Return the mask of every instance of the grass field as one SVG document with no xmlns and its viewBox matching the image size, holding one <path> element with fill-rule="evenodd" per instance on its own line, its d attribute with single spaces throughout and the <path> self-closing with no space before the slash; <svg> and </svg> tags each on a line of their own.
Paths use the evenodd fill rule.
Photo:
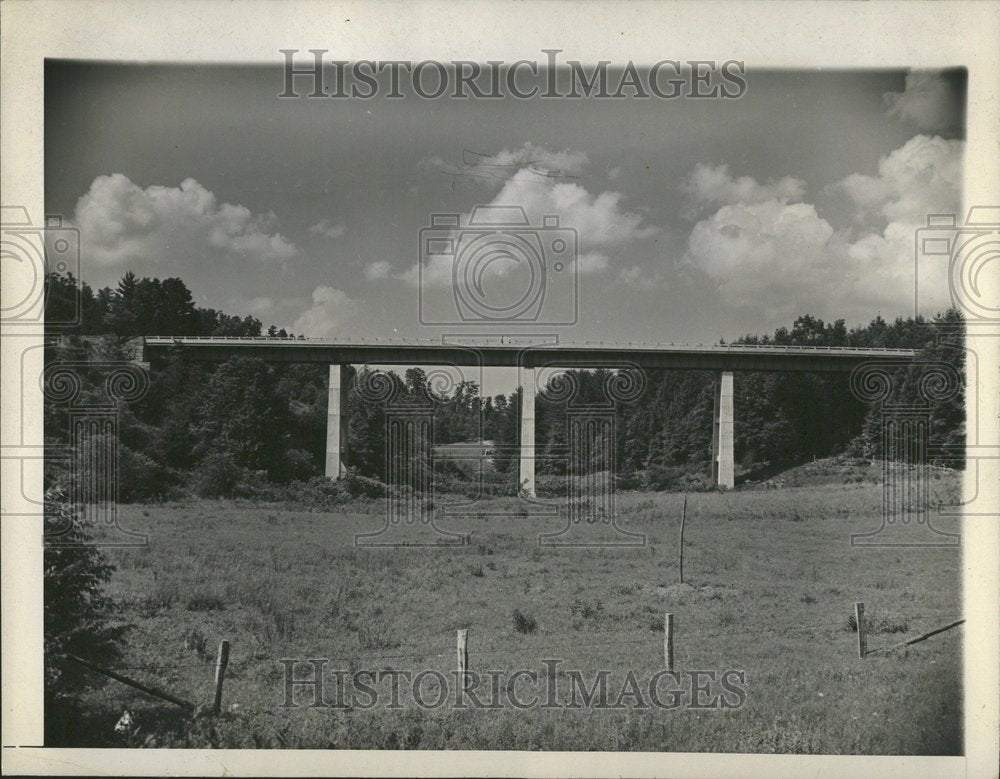
<svg viewBox="0 0 1000 779">
<path fill-rule="evenodd" d="M 148 547 L 111 551 L 118 569 L 108 588 L 132 625 L 121 670 L 201 704 L 211 700 L 214 651 L 222 637 L 233 642 L 222 717 L 187 720 L 176 708 L 112 681 L 86 697 L 88 744 L 193 747 L 576 749 L 892 754 L 961 754 L 961 627 L 902 651 L 859 659 L 850 619 L 854 601 L 865 601 L 872 627 L 869 648 L 892 644 L 961 617 L 959 548 L 851 548 L 850 535 L 878 527 L 881 501 L 876 469 L 843 470 L 820 464 L 789 473 L 783 488 L 689 495 L 685 538 L 685 584 L 679 585 L 677 561 L 681 494 L 627 493 L 617 497 L 622 526 L 647 535 L 646 545 L 630 548 L 540 548 L 537 536 L 563 527 L 560 518 L 527 516 L 512 499 L 494 501 L 463 517 L 441 518 L 442 525 L 471 537 L 460 547 L 357 549 L 353 535 L 381 528 L 385 508 L 380 502 L 353 504 L 334 514 L 295 511 L 279 506 L 203 501 L 120 508 L 123 526 L 150 534 Z M 653 709 L 514 710 L 388 709 L 284 708 L 284 658 L 330 658 L 331 669 L 454 669 L 456 628 L 468 628 L 472 669 L 540 669 L 542 659 L 561 659 L 565 668 L 649 677 L 662 667 L 663 612 L 675 614 L 677 669 L 744 669 L 748 696 L 744 706 L 728 710 Z M 933 492 L 953 499 L 959 490 L 957 473 L 937 472 Z M 127 707 L 139 728 L 132 735 L 115 735 L 113 726 Z M 534 632 L 518 632 L 512 617 L 515 608 L 535 624 Z"/>
</svg>

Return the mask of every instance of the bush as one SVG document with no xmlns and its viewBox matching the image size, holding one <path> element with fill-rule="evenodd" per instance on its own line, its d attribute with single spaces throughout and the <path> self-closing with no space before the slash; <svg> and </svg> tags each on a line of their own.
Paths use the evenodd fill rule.
<svg viewBox="0 0 1000 779">
<path fill-rule="evenodd" d="M 434 492 L 442 494 L 459 494 L 471 499 L 505 496 L 510 497 L 517 495 L 518 486 L 516 474 L 487 470 L 479 473 L 473 469 L 466 470 L 446 468 L 434 473 L 433 480 Z"/>
<path fill-rule="evenodd" d="M 290 502 L 311 510 L 331 510 L 347 498 L 339 483 L 324 476 L 317 476 L 305 481 L 294 481 L 284 489 Z"/>
<path fill-rule="evenodd" d="M 318 475 L 318 469 L 311 454 L 307 450 L 291 448 L 287 450 L 284 455 L 284 474 L 288 480 L 306 480 Z"/>
<path fill-rule="evenodd" d="M 318 511 L 328 511 L 354 498 L 380 498 L 386 495 L 386 485 L 376 479 L 360 476 L 353 469 L 347 474 L 336 481 L 324 476 L 316 476 L 304 481 L 295 481 L 283 487 L 276 499 L 281 499 L 309 510 Z"/>
<path fill-rule="evenodd" d="M 67 467 L 66 463 L 53 458 L 46 458 L 46 484 L 71 493 L 71 481 L 83 486 L 87 497 L 96 489 L 102 489 L 114 475 L 117 489 L 117 500 L 122 503 L 132 503 L 164 499 L 179 481 L 174 472 L 144 454 L 122 444 L 108 434 L 91 435 L 83 442 L 75 460 L 76 468 Z M 108 456 L 94 456 L 101 452 L 109 454 L 117 449 L 117 475 L 110 470 L 114 461 Z"/>
<path fill-rule="evenodd" d="M 633 491 L 642 489 L 642 476 L 641 472 L 632 471 L 614 475 L 614 479 L 615 489 L 619 491 Z"/>
<path fill-rule="evenodd" d="M 175 474 L 146 455 L 123 446 L 119 450 L 119 459 L 118 500 L 123 503 L 135 503 L 164 499 L 178 481 Z"/>
<path fill-rule="evenodd" d="M 535 485 L 537 494 L 552 497 L 565 497 L 568 493 L 568 479 L 573 477 L 565 475 L 545 475 L 536 477 Z"/>
<path fill-rule="evenodd" d="M 659 491 L 705 491 L 712 488 L 707 473 L 707 465 L 693 470 L 691 466 L 669 466 L 652 462 L 647 468 L 644 479 L 646 488 Z"/>
<path fill-rule="evenodd" d="M 44 602 L 43 606 L 45 685 L 45 744 L 64 743 L 77 721 L 77 694 L 101 678 L 64 657 L 69 653 L 103 666 L 113 666 L 120 658 L 119 642 L 128 627 L 110 625 L 113 609 L 112 601 L 103 593 L 103 586 L 110 578 L 114 568 L 106 559 L 100 549 L 92 544 L 79 513 L 69 502 L 61 490 L 54 488 L 47 491 L 44 500 L 44 541 L 43 562 Z"/>
<path fill-rule="evenodd" d="M 515 608 L 512 613 L 513 628 L 516 632 L 524 634 L 530 634 L 535 632 L 537 628 L 537 623 L 534 617 L 526 614 Z"/>
<path fill-rule="evenodd" d="M 232 497 L 237 487 L 247 474 L 236 463 L 231 453 L 215 452 L 207 455 L 194 472 L 192 483 L 194 491 L 200 496 L 205 498 Z"/>
<path fill-rule="evenodd" d="M 355 469 L 350 469 L 347 474 L 340 479 L 339 488 L 351 497 L 360 497 L 377 498 L 384 497 L 386 493 L 386 485 L 377 479 L 358 475 Z"/>
<path fill-rule="evenodd" d="M 203 589 L 199 588 L 186 598 L 186 608 L 190 611 L 208 611 L 223 610 L 226 604 L 224 599 L 219 593 L 212 590 Z"/>
<path fill-rule="evenodd" d="M 584 600 L 577 596 L 571 608 L 571 616 L 578 615 L 585 619 L 595 619 L 603 616 L 604 612 L 604 605 L 598 598 L 591 602 Z"/>
</svg>

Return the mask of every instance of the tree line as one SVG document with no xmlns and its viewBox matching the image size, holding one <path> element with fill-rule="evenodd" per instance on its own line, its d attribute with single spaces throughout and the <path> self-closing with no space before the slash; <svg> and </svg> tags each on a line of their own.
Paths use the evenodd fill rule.
<svg viewBox="0 0 1000 779">
<path fill-rule="evenodd" d="M 49 273 L 46 279 L 46 319 L 50 322 L 64 323 L 49 329 L 62 334 L 95 335 L 111 334 L 126 337 L 145 335 L 215 336 L 253 337 L 262 335 L 261 320 L 248 315 L 242 317 L 230 315 L 215 309 L 196 306 L 190 291 L 182 280 L 174 277 L 163 279 L 145 277 L 139 278 L 129 270 L 123 276 L 115 288 L 105 287 L 96 292 L 86 283 L 69 274 Z M 266 333 L 271 336 L 292 337 L 289 333 L 272 325 Z"/>
<path fill-rule="evenodd" d="M 122 500 L 157 498 L 185 484 L 201 484 L 203 494 L 225 494 L 247 483 L 285 484 L 323 477 L 327 418 L 327 368 L 319 365 L 269 365 L 257 359 L 240 357 L 215 365 L 193 362 L 179 349 L 152 372 L 149 391 L 141 400 L 119 407 Z M 651 370 L 632 376 L 601 369 L 570 371 L 541 388 L 535 401 L 539 481 L 612 468 L 623 484 L 659 488 L 707 486 L 716 375 L 705 371 Z M 416 367 L 378 377 L 368 366 L 351 369 L 347 394 L 347 463 L 356 475 L 387 479 L 387 422 L 395 414 L 418 414 L 432 421 L 421 441 L 406 441 L 409 451 L 423 453 L 408 473 L 434 468 L 436 484 L 463 483 L 483 468 L 498 491 L 516 491 L 522 390 L 483 398 L 476 382 L 462 381 L 446 392 L 430 387 L 425 370 Z M 856 396 L 844 374 L 740 372 L 735 376 L 735 446 L 738 471 L 751 478 L 811 458 L 841 454 L 872 459 L 882 457 L 881 408 Z M 130 359 L 124 343 L 134 335 L 260 335 L 261 322 L 195 306 L 187 287 L 178 279 L 139 279 L 127 272 L 117 287 L 94 294 L 72 277 L 49 277 L 48 310 L 63 316 L 76 297 L 87 301 L 78 324 L 63 329 L 46 358 L 85 364 Z M 936 318 L 881 319 L 849 329 L 841 319 L 831 323 L 806 315 L 768 335 L 744 335 L 733 343 L 918 349 L 921 358 L 915 365 L 893 370 L 893 403 L 927 403 L 922 371 L 928 362 L 950 365 L 958 377 L 964 377 L 964 322 L 953 309 Z M 941 453 L 964 445 L 964 392 L 958 391 L 928 403 L 932 458 L 954 467 L 964 464 Z M 496 453 L 486 464 L 426 456 L 435 445 L 481 440 L 492 442 Z M 46 430 L 55 442 L 68 426 L 68 409 L 54 402 L 46 403 Z M 644 388 L 634 399 L 612 399 L 606 389 L 616 379 Z M 97 370 L 84 377 L 85 393 L 100 394 L 103 379 Z M 392 384 L 382 388 L 384 400 L 372 401 L 372 385 L 380 381 Z M 570 417 L 576 421 L 583 437 L 570 441 Z M 574 386 L 570 397 L 564 392 L 567 380 Z"/>
</svg>

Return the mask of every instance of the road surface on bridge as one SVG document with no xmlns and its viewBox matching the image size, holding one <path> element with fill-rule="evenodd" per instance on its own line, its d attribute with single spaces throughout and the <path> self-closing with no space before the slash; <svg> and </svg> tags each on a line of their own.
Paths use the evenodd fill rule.
<svg viewBox="0 0 1000 779">
<path fill-rule="evenodd" d="M 418 364 L 502 367 L 549 367 L 667 368 L 730 371 L 850 372 L 863 363 L 876 362 L 882 366 L 903 365 L 915 361 L 915 350 L 815 346 L 751 345 L 700 345 L 636 342 L 627 343 L 547 341 L 514 336 L 489 338 L 461 337 L 433 339 L 364 339 L 237 337 L 145 336 L 142 360 L 152 363 L 165 358 L 175 348 L 198 360 L 223 361 L 235 356 L 254 356 L 268 362 L 339 364 L 414 365 Z"/>
</svg>

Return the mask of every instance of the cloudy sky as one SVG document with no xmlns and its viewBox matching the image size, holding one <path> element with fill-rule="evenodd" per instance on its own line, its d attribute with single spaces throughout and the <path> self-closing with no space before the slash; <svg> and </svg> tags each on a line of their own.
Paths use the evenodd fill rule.
<svg viewBox="0 0 1000 779">
<path fill-rule="evenodd" d="M 421 326 L 419 284 L 431 299 L 451 284 L 452 264 L 439 256 L 420 266 L 420 233 L 435 212 L 469 215 L 476 204 L 521 205 L 534 225 L 549 213 L 577 232 L 579 257 L 570 269 L 580 282 L 576 325 L 541 328 L 568 340 L 710 342 L 751 332 L 768 332 L 806 313 L 856 324 L 913 310 L 914 232 L 929 214 L 959 210 L 964 90 L 960 75 L 922 72 L 747 72 L 747 93 L 738 100 L 388 100 L 278 99 L 283 73 L 277 67 L 175 67 L 48 63 L 46 83 L 46 192 L 48 213 L 61 213 L 81 230 L 82 276 L 93 286 L 113 285 L 123 272 L 184 278 L 199 302 L 314 336 L 435 335 L 442 330 Z M 495 266 L 497 284 L 510 270 Z"/>
</svg>

